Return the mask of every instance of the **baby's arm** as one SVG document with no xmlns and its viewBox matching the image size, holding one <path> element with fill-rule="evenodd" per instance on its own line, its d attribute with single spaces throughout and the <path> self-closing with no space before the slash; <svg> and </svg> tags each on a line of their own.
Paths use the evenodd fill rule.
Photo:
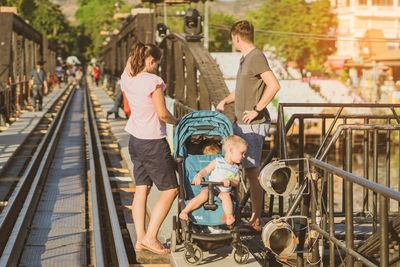
<svg viewBox="0 0 400 267">
<path fill-rule="evenodd" d="M 208 174 L 215 169 L 216 164 L 216 160 L 215 159 L 209 163 L 206 167 L 199 171 L 195 177 L 192 182 L 192 184 L 196 185 L 200 185 L 203 177 L 204 177 Z"/>
<path fill-rule="evenodd" d="M 237 173 L 234 179 L 225 179 L 221 181 L 223 182 L 225 187 L 229 187 L 229 186 L 233 187 L 237 187 L 239 185 L 240 181 L 240 175 L 241 174 Z"/>
</svg>

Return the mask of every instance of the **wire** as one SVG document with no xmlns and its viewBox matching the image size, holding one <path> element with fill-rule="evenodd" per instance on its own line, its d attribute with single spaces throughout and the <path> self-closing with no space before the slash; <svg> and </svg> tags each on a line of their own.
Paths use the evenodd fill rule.
<svg viewBox="0 0 400 267">
<path fill-rule="evenodd" d="M 269 30 L 255 29 L 254 32 L 259 33 L 266 35 L 276 35 L 276 37 L 289 38 L 312 39 L 318 40 L 335 41 L 348 41 L 355 42 L 353 41 L 364 42 L 385 43 L 389 42 L 394 43 L 400 43 L 400 39 L 378 38 L 357 37 L 341 36 L 337 36 L 325 34 L 317 34 L 307 33 L 291 32 L 277 31 Z M 217 24 L 209 24 L 210 28 L 211 27 L 219 28 L 225 30 L 230 31 L 230 27 L 225 25 Z"/>
</svg>

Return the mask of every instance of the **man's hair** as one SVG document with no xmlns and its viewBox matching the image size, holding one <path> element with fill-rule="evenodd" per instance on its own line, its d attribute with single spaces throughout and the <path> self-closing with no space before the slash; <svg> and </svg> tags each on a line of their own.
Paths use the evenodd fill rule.
<svg viewBox="0 0 400 267">
<path fill-rule="evenodd" d="M 239 136 L 235 135 L 230 135 L 224 139 L 222 147 L 226 154 L 227 149 L 231 147 L 238 146 L 236 145 L 241 144 L 247 147 L 247 143 L 244 139 Z"/>
<path fill-rule="evenodd" d="M 231 35 L 235 36 L 239 36 L 242 40 L 253 43 L 254 41 L 254 29 L 253 24 L 248 21 L 244 20 L 234 23 L 231 29 Z"/>
</svg>

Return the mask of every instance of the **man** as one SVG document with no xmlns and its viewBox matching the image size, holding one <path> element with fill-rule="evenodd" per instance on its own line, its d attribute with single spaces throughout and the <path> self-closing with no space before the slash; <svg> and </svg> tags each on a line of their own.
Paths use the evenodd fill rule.
<svg viewBox="0 0 400 267">
<path fill-rule="evenodd" d="M 262 149 L 265 138 L 268 134 L 270 123 L 269 113 L 266 107 L 272 100 L 275 95 L 280 88 L 279 83 L 270 68 L 264 54 L 254 46 L 254 27 L 249 21 L 238 21 L 231 27 L 231 35 L 233 43 L 236 49 L 241 52 L 242 56 L 239 69 L 237 74 L 236 87 L 232 92 L 217 105 L 217 110 L 223 113 L 225 104 L 235 102 L 235 117 L 234 130 L 235 134 L 240 136 L 247 141 L 248 145 L 246 156 L 242 163 L 247 177 L 250 184 L 250 195 L 252 202 L 252 214 L 247 226 L 250 230 L 258 231 L 262 231 L 261 219 L 263 192 L 259 182 L 259 168 L 261 159 Z"/>
<path fill-rule="evenodd" d="M 33 111 L 37 110 L 42 111 L 43 95 L 43 93 L 46 94 L 48 89 L 47 79 L 46 74 L 42 67 L 45 62 L 43 60 L 39 60 L 36 65 L 35 69 L 31 71 L 29 77 L 32 94 L 33 100 Z"/>
</svg>

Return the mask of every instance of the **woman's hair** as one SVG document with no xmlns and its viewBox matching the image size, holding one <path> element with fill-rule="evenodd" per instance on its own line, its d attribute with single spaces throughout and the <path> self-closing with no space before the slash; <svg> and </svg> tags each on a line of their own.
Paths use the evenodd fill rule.
<svg viewBox="0 0 400 267">
<path fill-rule="evenodd" d="M 242 138 L 236 135 L 230 135 L 224 139 L 222 147 L 226 154 L 227 151 L 230 147 L 234 147 L 238 145 L 238 144 L 245 145 L 243 146 L 247 147 L 247 142 Z"/>
<path fill-rule="evenodd" d="M 133 78 L 135 76 L 142 71 L 145 67 L 145 59 L 151 56 L 152 57 L 157 61 L 161 59 L 161 50 L 156 46 L 152 44 L 144 44 L 140 42 L 136 42 L 132 47 L 130 51 L 129 57 L 130 69 L 130 74 Z"/>
<path fill-rule="evenodd" d="M 249 21 L 243 20 L 241 21 L 235 22 L 231 28 L 231 35 L 236 35 L 238 36 L 245 41 L 253 43 L 254 41 L 254 29 L 253 25 Z"/>
</svg>

